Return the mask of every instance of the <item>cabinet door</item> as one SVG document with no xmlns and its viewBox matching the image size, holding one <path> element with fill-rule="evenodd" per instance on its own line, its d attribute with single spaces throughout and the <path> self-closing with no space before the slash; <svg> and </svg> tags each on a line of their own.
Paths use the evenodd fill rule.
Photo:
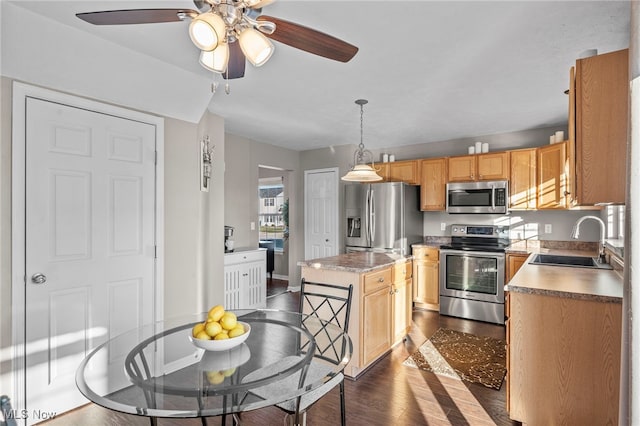
<svg viewBox="0 0 640 426">
<path fill-rule="evenodd" d="M 391 285 L 387 285 L 375 291 L 365 295 L 361 298 L 362 310 L 361 345 L 361 365 L 366 365 L 388 350 L 391 346 L 392 342 L 392 323 L 391 314 L 392 312 Z"/>
<path fill-rule="evenodd" d="M 536 159 L 536 149 L 527 149 L 523 150 L 510 151 L 510 179 L 509 183 L 510 203 L 510 209 L 519 210 L 535 210 L 537 206 Z"/>
<path fill-rule="evenodd" d="M 509 282 L 520 268 L 526 261 L 529 255 L 527 254 L 507 254 L 506 258 L 505 283 L 509 283 Z"/>
<path fill-rule="evenodd" d="M 446 193 L 447 171 L 447 158 L 436 158 L 421 161 L 421 168 L 420 197 L 422 211 L 444 211 L 446 208 Z"/>
<path fill-rule="evenodd" d="M 224 266 L 224 303 L 225 309 L 232 310 L 237 309 L 241 309 L 244 303 L 242 292 L 243 287 L 244 275 L 243 277 L 245 267 L 241 264 L 236 264 L 232 265 Z"/>
<path fill-rule="evenodd" d="M 417 266 L 417 277 L 418 275 L 416 290 L 414 297 L 415 302 L 423 303 L 433 305 L 439 305 L 439 279 L 438 275 L 439 267 L 439 263 L 435 262 L 420 262 Z"/>
<path fill-rule="evenodd" d="M 566 156 L 566 142 L 563 142 L 538 148 L 537 153 L 538 183 L 538 209 L 563 209 L 567 207 L 566 198 L 566 190 L 565 186 L 566 182 L 565 176 Z"/>
<path fill-rule="evenodd" d="M 629 122 L 629 60 L 628 49 L 594 56 L 576 61 L 575 89 L 576 117 L 576 148 L 577 202 L 582 205 L 591 205 L 608 202 L 621 204 L 625 203 L 627 146 Z"/>
<path fill-rule="evenodd" d="M 393 342 L 396 343 L 403 339 L 406 335 L 409 329 L 411 322 L 411 312 L 412 308 L 411 291 L 411 279 L 403 280 L 394 284 L 393 303 Z"/>
<path fill-rule="evenodd" d="M 463 181 L 472 181 L 476 179 L 476 155 L 470 155 L 468 156 L 452 157 L 448 158 L 448 182 Z"/>
<path fill-rule="evenodd" d="M 488 153 L 477 155 L 477 180 L 505 180 L 509 178 L 510 171 L 509 164 L 509 152 L 499 152 L 497 153 Z"/>
<path fill-rule="evenodd" d="M 245 288 L 243 289 L 244 295 L 242 309 L 262 308 L 266 308 L 266 268 L 264 262 L 253 262 L 245 265 L 244 274 L 245 281 L 244 284 Z"/>
<path fill-rule="evenodd" d="M 419 168 L 419 164 L 417 160 L 408 160 L 406 161 L 402 161 L 387 163 L 389 168 L 388 180 L 396 182 L 404 182 L 411 185 L 416 185 L 420 184 Z"/>
</svg>

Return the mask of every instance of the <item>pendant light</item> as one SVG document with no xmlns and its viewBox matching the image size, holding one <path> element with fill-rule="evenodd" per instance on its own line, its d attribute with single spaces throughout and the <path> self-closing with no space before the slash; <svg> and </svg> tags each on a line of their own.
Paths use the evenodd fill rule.
<svg viewBox="0 0 640 426">
<path fill-rule="evenodd" d="M 381 181 L 382 177 L 377 174 L 374 168 L 373 155 L 370 151 L 365 149 L 363 141 L 363 106 L 369 102 L 365 99 L 359 99 L 354 102 L 360 106 L 360 142 L 357 149 L 354 154 L 354 164 L 351 170 L 340 179 L 340 180 L 354 182 L 372 182 Z M 365 158 L 367 155 L 370 157 L 371 165 L 366 163 Z"/>
</svg>

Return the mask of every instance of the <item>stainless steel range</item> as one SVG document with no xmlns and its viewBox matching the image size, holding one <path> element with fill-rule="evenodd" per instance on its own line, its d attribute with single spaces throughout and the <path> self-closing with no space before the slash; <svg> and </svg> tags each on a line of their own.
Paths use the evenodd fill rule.
<svg viewBox="0 0 640 426">
<path fill-rule="evenodd" d="M 451 244 L 440 247 L 440 314 L 495 323 L 504 324 L 504 296 L 505 250 L 509 245 L 509 227 L 489 225 L 451 225 Z"/>
</svg>

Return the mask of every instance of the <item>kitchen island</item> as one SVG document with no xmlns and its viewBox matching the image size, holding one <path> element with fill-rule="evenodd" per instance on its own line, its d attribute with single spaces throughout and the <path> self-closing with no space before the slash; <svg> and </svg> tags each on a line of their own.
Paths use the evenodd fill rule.
<svg viewBox="0 0 640 426">
<path fill-rule="evenodd" d="M 348 333 L 353 342 L 353 357 L 343 372 L 346 376 L 354 379 L 385 354 L 397 343 L 403 340 L 410 328 L 411 319 L 412 258 L 389 253 L 356 252 L 329 257 L 298 262 L 302 278 L 308 281 L 342 285 L 353 285 L 353 292 Z"/>
<path fill-rule="evenodd" d="M 508 293 L 506 307 L 507 323 L 507 407 L 511 418 L 526 424 L 618 424 L 623 282 L 619 271 L 574 267 L 528 264 L 536 253 L 532 253 L 505 288 Z M 551 254 L 594 255 L 587 253 L 545 250 Z"/>
</svg>

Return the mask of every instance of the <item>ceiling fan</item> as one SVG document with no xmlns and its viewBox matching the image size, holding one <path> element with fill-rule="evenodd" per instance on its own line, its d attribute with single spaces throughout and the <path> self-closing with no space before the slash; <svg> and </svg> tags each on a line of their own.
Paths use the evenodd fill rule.
<svg viewBox="0 0 640 426">
<path fill-rule="evenodd" d="M 201 50 L 200 59 L 201 65 L 210 70 L 222 74 L 226 80 L 244 77 L 246 58 L 255 66 L 261 66 L 270 58 L 274 50 L 271 39 L 322 57 L 347 63 L 358 51 L 357 47 L 332 36 L 298 24 L 274 17 L 260 14 L 263 8 L 276 0 L 193 0 L 197 10 L 189 9 L 138 9 L 89 12 L 75 14 L 78 18 L 95 25 L 119 25 L 176 22 L 190 20 L 189 35 L 196 46 Z"/>
</svg>

